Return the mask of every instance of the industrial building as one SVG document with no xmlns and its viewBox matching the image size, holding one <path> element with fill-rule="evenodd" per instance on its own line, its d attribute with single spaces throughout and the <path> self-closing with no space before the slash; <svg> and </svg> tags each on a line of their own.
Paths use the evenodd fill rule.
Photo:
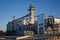
<svg viewBox="0 0 60 40">
<path fill-rule="evenodd" d="M 41 14 L 37 16 L 37 22 L 38 26 L 37 24 L 38 30 L 38 34 L 60 34 L 60 18 L 52 16 L 48 16 L 45 14 Z"/>
<path fill-rule="evenodd" d="M 11 22 L 8 22 L 7 26 L 7 30 L 8 32 L 11 31 L 16 31 L 16 34 L 19 35 L 25 35 L 25 34 L 27 31 L 29 35 L 29 31 L 32 35 L 33 34 L 38 32 L 33 32 L 38 30 L 35 28 L 37 28 L 35 18 L 34 13 L 35 7 L 32 3 L 29 8 L 29 13 L 26 15 L 20 18 L 16 19 L 14 15 L 12 22 L 11 20 Z M 31 29 L 31 27 L 32 27 L 32 28 Z M 32 31 L 32 30 L 33 30 L 33 31 Z"/>
<path fill-rule="evenodd" d="M 7 32 L 12 32 L 10 33 L 14 32 L 17 33 L 14 35 L 28 35 L 41 34 L 60 34 L 60 18 L 54 17 L 55 16 L 51 16 L 44 14 L 37 15 L 36 18 L 34 14 L 35 6 L 36 5 L 31 4 L 29 8 L 29 13 L 26 15 L 20 18 L 16 19 L 14 15 L 12 22 L 11 20 L 11 22 L 8 22 L 7 27 Z M 37 16 L 37 21 L 36 19 Z M 14 34 L 15 33 L 13 33 L 13 34 Z"/>
</svg>

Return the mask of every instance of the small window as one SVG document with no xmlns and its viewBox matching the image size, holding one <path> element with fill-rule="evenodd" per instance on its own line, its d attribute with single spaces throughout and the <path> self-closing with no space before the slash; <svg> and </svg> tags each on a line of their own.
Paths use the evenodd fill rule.
<svg viewBox="0 0 60 40">
<path fill-rule="evenodd" d="M 43 23 L 42 23 L 38 25 L 43 25 Z"/>
</svg>

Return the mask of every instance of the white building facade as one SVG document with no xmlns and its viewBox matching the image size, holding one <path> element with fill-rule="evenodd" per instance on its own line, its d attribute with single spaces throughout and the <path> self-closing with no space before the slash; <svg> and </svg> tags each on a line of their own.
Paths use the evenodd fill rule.
<svg viewBox="0 0 60 40">
<path fill-rule="evenodd" d="M 41 14 L 37 16 L 37 21 L 38 25 L 37 23 L 38 30 L 38 34 L 44 34 L 45 30 L 45 26 L 48 18 L 48 16 L 44 14 Z"/>
</svg>

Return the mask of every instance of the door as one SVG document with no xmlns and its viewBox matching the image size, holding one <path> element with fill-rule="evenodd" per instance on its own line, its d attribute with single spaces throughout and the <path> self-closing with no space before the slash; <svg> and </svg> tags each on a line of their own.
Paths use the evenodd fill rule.
<svg viewBox="0 0 60 40">
<path fill-rule="evenodd" d="M 43 27 L 40 27 L 39 30 L 39 34 L 44 34 L 44 30 Z"/>
</svg>

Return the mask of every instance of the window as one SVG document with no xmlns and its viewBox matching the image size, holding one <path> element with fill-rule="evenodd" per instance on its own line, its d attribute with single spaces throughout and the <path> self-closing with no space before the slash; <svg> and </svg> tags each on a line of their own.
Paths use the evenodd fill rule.
<svg viewBox="0 0 60 40">
<path fill-rule="evenodd" d="M 38 25 L 43 25 L 43 23 L 42 23 Z"/>
</svg>

